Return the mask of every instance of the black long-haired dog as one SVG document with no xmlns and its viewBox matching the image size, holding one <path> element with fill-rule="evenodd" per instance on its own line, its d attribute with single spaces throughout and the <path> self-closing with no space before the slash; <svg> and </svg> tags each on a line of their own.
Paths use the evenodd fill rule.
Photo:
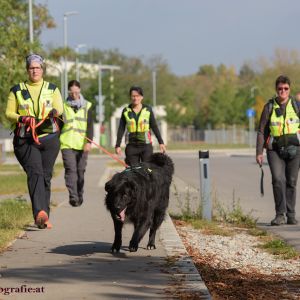
<svg viewBox="0 0 300 300">
<path fill-rule="evenodd" d="M 150 162 L 144 163 L 134 167 L 130 167 L 121 172 L 114 175 L 111 180 L 106 183 L 105 189 L 107 193 L 105 201 L 107 208 L 110 212 L 114 223 L 115 235 L 114 241 L 111 250 L 119 253 L 122 243 L 122 228 L 126 216 L 134 225 L 134 231 L 129 246 L 131 252 L 137 251 L 139 243 L 150 227 L 149 240 L 146 249 L 155 249 L 155 238 L 156 232 L 163 221 L 169 201 L 169 191 L 174 171 L 174 166 L 170 157 L 161 153 L 154 153 L 151 158 Z"/>
</svg>

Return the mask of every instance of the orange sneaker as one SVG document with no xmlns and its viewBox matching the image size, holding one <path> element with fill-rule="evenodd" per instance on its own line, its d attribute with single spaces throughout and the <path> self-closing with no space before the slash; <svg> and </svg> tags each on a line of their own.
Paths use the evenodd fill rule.
<svg viewBox="0 0 300 300">
<path fill-rule="evenodd" d="M 45 223 L 47 229 L 52 229 L 53 225 L 48 221 L 46 222 Z"/>
<path fill-rule="evenodd" d="M 48 215 L 45 211 L 41 210 L 37 215 L 35 221 L 35 223 L 39 229 L 45 229 L 47 227 L 48 219 Z"/>
</svg>

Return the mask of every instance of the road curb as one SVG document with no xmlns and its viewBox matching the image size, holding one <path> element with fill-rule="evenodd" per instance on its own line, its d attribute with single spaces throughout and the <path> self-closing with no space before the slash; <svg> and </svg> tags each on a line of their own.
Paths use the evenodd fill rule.
<svg viewBox="0 0 300 300">
<path fill-rule="evenodd" d="M 168 257 L 174 257 L 175 260 L 170 270 L 175 283 L 178 280 L 180 280 L 180 285 L 176 285 L 175 292 L 187 293 L 191 294 L 195 294 L 202 300 L 210 300 L 212 299 L 208 289 L 193 262 L 191 258 L 188 254 L 186 249 L 168 213 L 165 220 L 161 226 L 159 231 L 160 235 L 160 239 L 166 251 Z"/>
</svg>

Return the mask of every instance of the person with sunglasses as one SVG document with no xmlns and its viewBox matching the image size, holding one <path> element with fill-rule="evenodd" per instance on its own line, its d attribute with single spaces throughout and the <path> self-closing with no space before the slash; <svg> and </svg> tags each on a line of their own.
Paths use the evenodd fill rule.
<svg viewBox="0 0 300 300">
<path fill-rule="evenodd" d="M 81 93 L 81 84 L 76 80 L 71 80 L 68 84 L 69 95 L 64 102 L 64 111 L 63 115 L 64 123 L 60 137 L 62 157 L 65 170 L 65 180 L 69 195 L 69 204 L 74 207 L 78 207 L 82 205 L 83 201 L 84 175 L 87 163 L 88 154 L 91 149 L 91 140 L 93 140 L 93 128 L 92 103 L 86 100 Z"/>
<path fill-rule="evenodd" d="M 264 107 L 261 116 L 257 134 L 256 155 L 256 160 L 260 167 L 263 163 L 263 149 L 266 148 L 267 158 L 270 168 L 272 178 L 273 192 L 275 203 L 276 216 L 271 222 L 271 226 L 284 224 L 295 225 L 299 222 L 295 219 L 296 191 L 300 159 L 299 124 L 299 102 L 294 99 L 290 95 L 291 80 L 286 76 L 280 75 L 276 80 L 275 87 L 277 95 L 269 101 Z"/>
<path fill-rule="evenodd" d="M 13 141 L 14 151 L 16 157 L 26 173 L 28 187 L 35 223 L 39 229 L 51 228 L 53 226 L 49 222 L 51 186 L 51 180 L 55 161 L 59 152 L 60 145 L 59 138 L 59 127 L 56 117 L 63 113 L 63 104 L 61 95 L 59 89 L 53 84 L 48 82 L 43 79 L 45 63 L 42 57 L 37 54 L 31 54 L 26 57 L 26 68 L 28 76 L 28 80 L 20 83 L 11 88 L 8 98 L 6 112 L 6 116 L 13 126 L 14 130 L 14 137 Z"/>
</svg>

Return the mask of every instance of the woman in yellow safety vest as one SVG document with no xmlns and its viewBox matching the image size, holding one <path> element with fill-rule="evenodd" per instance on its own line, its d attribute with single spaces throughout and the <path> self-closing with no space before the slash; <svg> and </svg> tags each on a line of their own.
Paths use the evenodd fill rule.
<svg viewBox="0 0 300 300">
<path fill-rule="evenodd" d="M 13 125 L 14 129 L 14 140 L 13 138 L 14 152 L 16 157 L 26 173 L 29 193 L 31 200 L 34 220 L 39 229 L 50 228 L 53 226 L 49 223 L 50 203 L 50 192 L 53 167 L 58 154 L 60 145 L 59 140 L 59 129 L 56 117 L 62 114 L 63 110 L 63 104 L 61 95 L 59 89 L 53 84 L 48 82 L 43 79 L 44 69 L 44 62 L 42 56 L 35 54 L 30 54 L 26 59 L 26 67 L 28 75 L 28 81 L 22 82 L 12 87 L 9 94 L 6 111 L 6 116 Z"/>
<path fill-rule="evenodd" d="M 126 128 L 127 129 L 128 137 L 128 142 L 125 149 L 126 160 L 125 160 L 128 165 L 132 166 L 144 161 L 149 161 L 153 151 L 151 135 L 151 130 L 153 131 L 158 141 L 161 153 L 165 153 L 166 148 L 162 139 L 151 107 L 142 103 L 143 97 L 143 92 L 142 88 L 136 86 L 130 87 L 129 94 L 131 99 L 131 103 L 123 109 L 120 120 L 117 136 L 117 140 L 115 148 L 115 152 L 120 156 L 122 152 L 120 145 Z"/>
<path fill-rule="evenodd" d="M 71 80 L 68 84 L 69 96 L 64 102 L 64 111 L 63 116 L 64 120 L 64 124 L 62 129 L 60 138 L 62 155 L 65 171 L 65 180 L 69 193 L 69 202 L 71 206 L 76 207 L 80 206 L 83 202 L 84 182 L 84 175 L 87 163 L 88 154 L 91 149 L 91 140 L 93 140 L 93 129 L 92 106 L 91 102 L 88 101 L 82 97 L 80 83 L 76 80 Z"/>
<path fill-rule="evenodd" d="M 299 103 L 290 96 L 290 87 L 291 83 L 289 78 L 285 76 L 279 76 L 276 80 L 275 85 L 277 96 L 269 101 L 264 107 L 261 116 L 257 135 L 256 158 L 257 163 L 261 166 L 263 162 L 263 148 L 265 147 L 267 151 L 267 158 L 270 168 L 272 176 L 273 193 L 275 202 L 276 217 L 271 222 L 272 226 L 281 225 L 286 223 L 290 225 L 296 225 L 297 221 L 295 217 L 296 191 L 300 158 L 299 135 Z M 287 220 L 285 219 L 286 214 Z"/>
</svg>

